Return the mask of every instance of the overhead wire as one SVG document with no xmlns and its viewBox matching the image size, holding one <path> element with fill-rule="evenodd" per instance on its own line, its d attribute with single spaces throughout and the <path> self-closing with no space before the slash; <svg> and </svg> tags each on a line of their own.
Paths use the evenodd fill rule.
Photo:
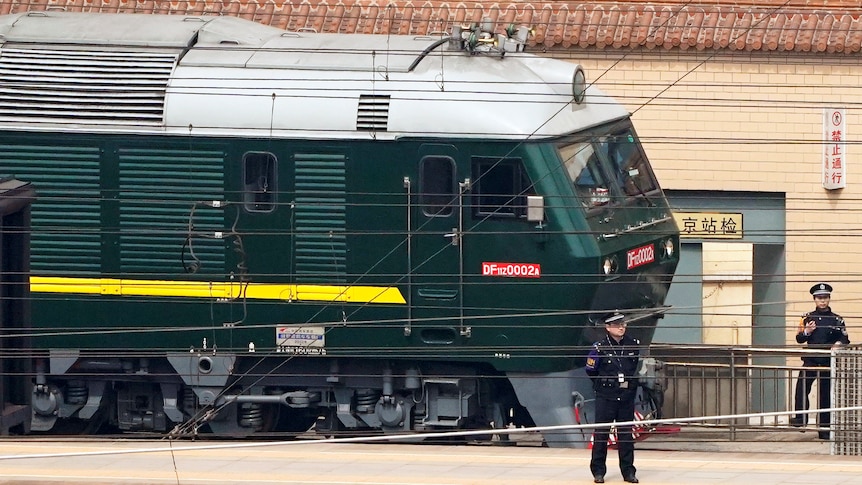
<svg viewBox="0 0 862 485">
<path fill-rule="evenodd" d="M 655 98 L 656 97 L 653 97 L 653 101 Z M 646 104 L 648 103 L 644 103 L 644 105 Z M 649 102 L 649 101 L 648 100 L 648 102 Z"/>
<path fill-rule="evenodd" d="M 494 214 L 490 214 L 481 219 L 474 223 L 473 227 L 465 231 L 468 233 L 490 218 Z M 453 198 L 453 202 L 449 203 L 455 205 L 455 209 L 460 211 L 464 209 L 462 209 L 461 195 L 459 194 L 457 198 Z M 514 152 L 515 148 L 512 148 L 509 153 L 499 158 L 499 160 L 493 165 L 495 166 L 500 163 L 505 159 L 512 153 Z M 393 284 L 397 284 L 405 278 L 415 270 L 411 267 L 404 276 L 400 278 Z M 437 254 L 439 254 L 446 249 L 446 246 L 442 246 L 441 249 L 427 258 L 426 261 L 431 260 Z M 325 305 L 316 314 L 307 320 L 308 323 L 314 321 L 315 317 L 321 313 L 325 309 Z M 361 310 L 367 303 L 361 305 L 357 308 L 352 311 L 352 314 L 354 314 Z M 289 359 L 279 364 L 276 369 L 286 364 Z M 558 113 L 564 109 L 569 105 L 567 104 L 560 107 Z M 534 134 L 538 132 L 544 124 L 539 126 L 535 129 Z M 330 331 L 334 328 L 334 326 L 324 330 L 324 334 Z M 344 320 L 346 321 L 350 319 L 349 315 L 345 315 Z M 356 282 L 361 281 L 361 275 L 360 278 L 355 280 L 353 284 L 356 284 Z M 547 119 L 550 121 L 556 114 Z M 531 135 L 527 137 L 527 141 L 533 136 Z M 415 267 L 419 268 L 418 267 L 425 263 L 421 263 Z M 460 319 L 463 323 L 463 313 Z M 479 181 L 477 180 L 472 181 L 472 183 L 476 183 Z M 455 200 L 458 201 L 457 205 L 454 204 Z M 453 237 L 460 237 L 458 234 Z M 368 270 L 370 271 L 373 270 L 373 267 Z M 546 177 L 551 175 L 550 172 Z M 461 231 L 460 227 L 457 231 Z M 259 360 L 260 363 L 263 360 Z M 376 267 L 376 264 L 373 266 Z M 521 194 L 517 194 L 520 196 Z"/>
</svg>

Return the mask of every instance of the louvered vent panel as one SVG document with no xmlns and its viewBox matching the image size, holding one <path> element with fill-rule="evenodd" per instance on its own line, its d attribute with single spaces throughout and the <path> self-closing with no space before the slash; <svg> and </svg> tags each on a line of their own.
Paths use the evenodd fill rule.
<svg viewBox="0 0 862 485">
<path fill-rule="evenodd" d="M 124 149 L 119 151 L 120 169 L 120 211 L 119 218 L 121 270 L 125 273 L 155 275 L 176 275 L 192 264 L 199 266 L 198 274 L 223 274 L 225 270 L 225 240 L 213 238 L 214 232 L 225 232 L 225 210 L 195 203 L 225 199 L 224 190 L 224 153 L 220 151 L 153 149 Z M 190 219 L 193 205 L 195 207 L 193 219 Z"/>
<path fill-rule="evenodd" d="M 357 130 L 362 131 L 387 131 L 388 121 L 390 101 L 390 96 L 386 95 L 360 95 L 357 117 Z"/>
<path fill-rule="evenodd" d="M 295 209 L 295 273 L 299 282 L 338 284 L 345 282 L 347 245 L 346 236 L 346 202 L 345 157 L 336 155 L 296 154 L 295 159 L 296 204 Z"/>
<path fill-rule="evenodd" d="M 176 52 L 120 52 L 26 47 L 7 43 L 0 51 L 0 119 L 26 121 L 38 121 L 58 123 L 129 124 L 159 125 L 163 122 L 165 91 L 173 68 L 178 56 Z"/>
<path fill-rule="evenodd" d="M 3 172 L 32 183 L 37 192 L 37 198 L 32 206 L 31 265 L 32 275 L 96 276 L 101 270 L 100 185 L 100 151 L 97 147 L 7 145 L 0 145 L 0 166 Z"/>
</svg>

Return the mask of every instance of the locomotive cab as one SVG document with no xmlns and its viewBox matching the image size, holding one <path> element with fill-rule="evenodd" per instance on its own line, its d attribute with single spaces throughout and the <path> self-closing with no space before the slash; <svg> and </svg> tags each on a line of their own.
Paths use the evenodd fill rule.
<svg viewBox="0 0 862 485">
<path fill-rule="evenodd" d="M 651 341 L 657 317 L 661 315 L 663 302 L 678 260 L 676 249 L 679 245 L 678 237 L 673 233 L 675 225 L 669 208 L 633 127 L 627 119 L 610 125 L 586 138 L 573 137 L 557 144 L 557 149 L 574 188 L 576 198 L 583 210 L 590 233 L 595 239 L 600 256 L 600 267 L 606 284 L 599 285 L 591 307 L 597 311 L 610 310 L 616 305 L 632 313 L 642 323 L 632 328 L 632 335 L 647 344 Z M 626 288 L 625 295 L 607 292 L 608 287 Z"/>
</svg>

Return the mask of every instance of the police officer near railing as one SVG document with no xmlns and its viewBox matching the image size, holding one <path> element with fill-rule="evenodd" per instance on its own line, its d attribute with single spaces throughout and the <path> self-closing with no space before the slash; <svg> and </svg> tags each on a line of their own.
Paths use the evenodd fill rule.
<svg viewBox="0 0 862 485">
<path fill-rule="evenodd" d="M 586 363 L 586 373 L 591 377 L 596 394 L 595 411 L 595 423 L 630 422 L 634 420 L 634 404 L 638 383 L 636 375 L 639 361 L 640 343 L 637 339 L 626 336 L 626 317 L 622 314 L 616 312 L 604 315 L 605 338 L 596 342 L 588 355 Z M 634 441 L 632 433 L 632 426 L 617 427 L 618 441 L 619 464 L 624 480 L 630 483 L 638 483 L 634 461 Z M 595 430 L 590 467 L 595 483 L 604 483 L 609 433 L 609 425 Z"/>
<path fill-rule="evenodd" d="M 843 318 L 832 311 L 830 306 L 832 286 L 826 283 L 817 283 L 808 290 L 813 296 L 816 306 L 815 310 L 802 316 L 796 338 L 798 343 L 807 343 L 807 348 L 827 350 L 840 345 L 850 343 Z M 798 412 L 809 408 L 809 396 L 814 380 L 818 379 L 818 403 L 820 409 L 826 409 L 831 407 L 831 374 L 829 369 L 804 369 L 800 371 L 795 390 L 795 409 L 798 414 L 790 420 L 793 426 L 803 427 L 807 422 L 807 415 Z M 803 367 L 831 367 L 830 356 L 822 354 L 802 356 Z M 829 439 L 829 432 L 831 417 L 829 412 L 819 412 L 819 439 Z"/>
</svg>

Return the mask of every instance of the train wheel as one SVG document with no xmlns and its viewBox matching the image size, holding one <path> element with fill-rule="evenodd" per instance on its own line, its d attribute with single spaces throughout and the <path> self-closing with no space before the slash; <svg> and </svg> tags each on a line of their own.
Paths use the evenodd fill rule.
<svg viewBox="0 0 862 485">
<path fill-rule="evenodd" d="M 89 435 L 96 434 L 101 426 L 97 423 L 95 423 L 91 420 L 83 420 L 75 418 L 69 418 L 67 419 L 59 419 L 50 431 L 51 434 L 60 435 Z"/>
<path fill-rule="evenodd" d="M 492 429 L 492 425 L 488 420 L 481 416 L 473 416 L 468 419 L 464 426 L 464 431 L 473 431 L 488 430 Z M 491 442 L 495 433 L 489 433 L 487 434 L 480 434 L 463 437 L 461 440 L 479 442 Z"/>
<path fill-rule="evenodd" d="M 262 432 L 276 432 L 301 434 L 309 430 L 313 424 L 317 421 L 317 414 L 308 409 L 295 409 L 279 404 L 265 405 L 263 425 L 261 429 Z"/>
<path fill-rule="evenodd" d="M 333 438 L 337 438 L 341 432 L 345 431 L 345 429 L 338 418 L 334 410 L 328 410 L 321 416 L 317 417 L 314 426 L 315 433 L 328 439 Z"/>
<path fill-rule="evenodd" d="M 281 419 L 279 420 L 278 431 L 290 433 L 302 434 L 308 431 L 315 423 L 317 419 L 317 413 L 314 413 L 307 409 L 294 409 L 286 408 L 286 413 L 284 408 L 281 413 Z"/>
<path fill-rule="evenodd" d="M 98 409 L 90 419 L 81 419 L 77 418 L 59 419 L 51 431 L 52 434 L 69 435 L 95 435 L 105 431 L 108 426 L 109 411 L 113 403 L 112 399 L 105 396 L 102 400 Z"/>
</svg>

